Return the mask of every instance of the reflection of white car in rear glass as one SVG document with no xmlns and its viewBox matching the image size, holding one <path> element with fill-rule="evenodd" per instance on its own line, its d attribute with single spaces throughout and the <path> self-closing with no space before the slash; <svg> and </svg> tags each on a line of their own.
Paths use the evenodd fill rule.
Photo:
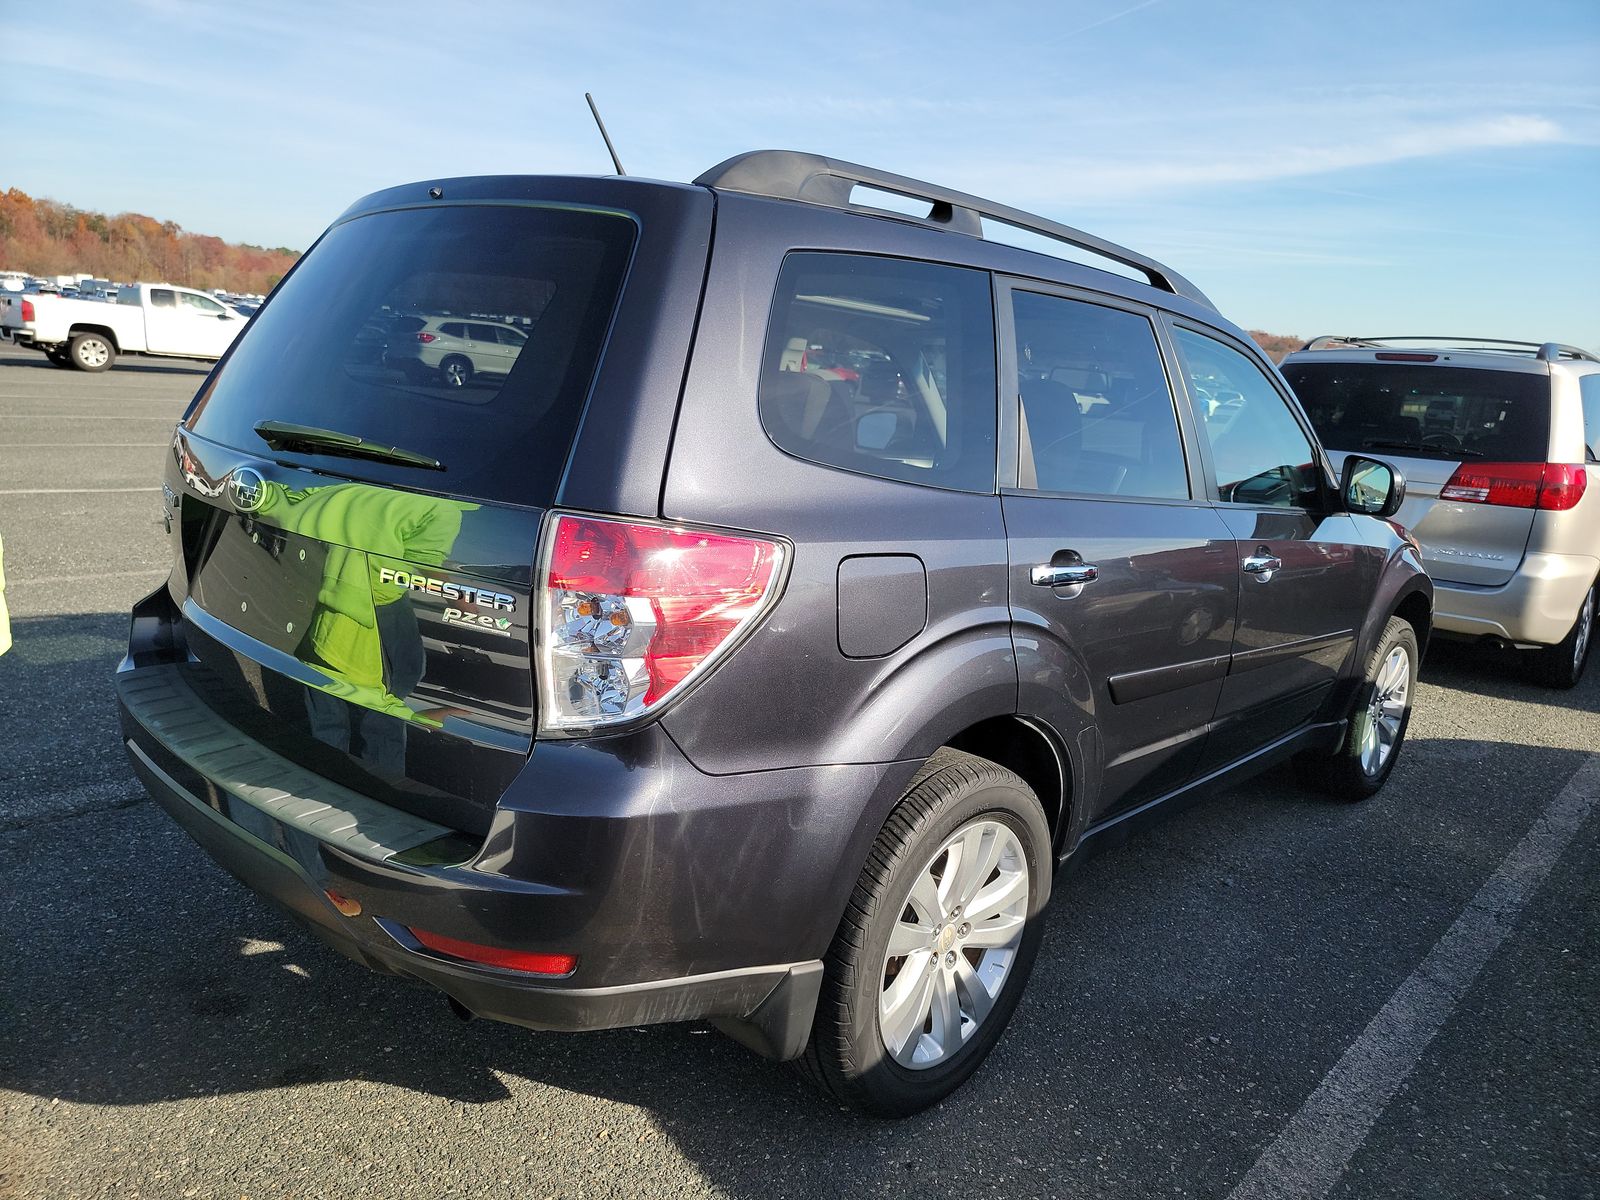
<svg viewBox="0 0 1600 1200">
<path fill-rule="evenodd" d="M 452 318 L 425 318 L 416 331 L 391 338 L 387 348 L 387 359 L 391 365 L 421 376 L 435 373 L 446 386 L 463 387 L 479 374 L 502 376 L 507 375 L 527 340 L 527 334 L 506 325 Z"/>
</svg>

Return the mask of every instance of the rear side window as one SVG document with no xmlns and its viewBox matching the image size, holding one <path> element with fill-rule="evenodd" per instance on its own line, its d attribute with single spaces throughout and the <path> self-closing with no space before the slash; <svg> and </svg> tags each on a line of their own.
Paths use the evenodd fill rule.
<svg viewBox="0 0 1600 1200">
<path fill-rule="evenodd" d="M 1150 498 L 1190 498 L 1188 476 L 1170 388 L 1151 321 L 1142 315 L 1055 296 L 1018 291 L 1012 297 L 1022 414 L 1019 443 L 1019 482 L 1022 487 L 1054 492 Z"/>
<path fill-rule="evenodd" d="M 996 379 L 991 289 L 988 273 L 948 266 L 859 255 L 809 252 L 789 254 L 782 269 L 764 350 L 759 391 L 760 419 L 777 445 L 798 457 L 874 476 L 959 490 L 989 493 L 995 488 Z"/>
<path fill-rule="evenodd" d="M 165 289 L 152 289 L 149 293 L 149 302 L 152 307 L 173 308 L 177 307 L 176 295 L 173 291 Z"/>
<path fill-rule="evenodd" d="M 1545 462 L 1549 448 L 1550 384 L 1546 374 L 1383 362 L 1308 362 L 1285 364 L 1283 370 L 1325 445 L 1343 451 L 1368 450 L 1450 461 L 1479 458 L 1505 462 Z"/>
<path fill-rule="evenodd" d="M 258 453 L 267 448 L 253 426 L 265 419 L 329 429 L 433 457 L 445 465 L 443 472 L 349 458 L 323 459 L 324 467 L 342 474 L 495 500 L 541 505 L 552 498 L 596 367 L 636 236 L 632 219 L 611 213 L 492 205 L 437 206 L 359 216 L 331 229 L 253 319 L 189 417 L 189 427 L 203 436 Z M 499 325 L 519 327 L 514 351 L 501 350 L 494 332 Z M 469 328 L 489 334 L 488 346 L 469 341 Z"/>
<path fill-rule="evenodd" d="M 1582 406 L 1588 461 L 1600 464 L 1600 374 L 1590 374 L 1581 377 L 1580 383 Z"/>
</svg>

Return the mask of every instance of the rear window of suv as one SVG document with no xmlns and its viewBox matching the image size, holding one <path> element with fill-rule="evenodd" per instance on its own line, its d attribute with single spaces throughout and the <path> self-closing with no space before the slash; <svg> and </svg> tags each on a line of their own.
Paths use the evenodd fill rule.
<svg viewBox="0 0 1600 1200">
<path fill-rule="evenodd" d="M 1442 460 L 1484 459 L 1505 462 L 1545 462 L 1548 452 L 1551 393 L 1549 378 L 1546 374 L 1460 367 L 1374 362 L 1290 362 L 1282 369 L 1327 448 L 1345 451 L 1371 451 Z"/>
<path fill-rule="evenodd" d="M 522 504 L 546 504 L 554 493 L 601 351 L 637 233 L 631 218 L 611 213 L 518 206 L 462 205 L 411 209 L 363 215 L 331 228 L 255 318 L 202 394 L 187 424 L 199 435 L 258 454 L 268 450 L 253 426 L 267 420 L 331 429 L 429 456 L 445 464 L 442 472 L 352 458 L 305 457 L 340 474 Z M 468 327 L 487 335 L 481 343 L 461 340 Z"/>
</svg>

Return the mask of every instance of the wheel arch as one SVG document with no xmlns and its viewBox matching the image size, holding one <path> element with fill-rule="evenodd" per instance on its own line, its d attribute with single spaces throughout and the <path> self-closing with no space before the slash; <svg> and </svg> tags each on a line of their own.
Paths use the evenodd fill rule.
<svg viewBox="0 0 1600 1200">
<path fill-rule="evenodd" d="M 121 348 L 114 330 L 110 326 L 96 325 L 91 323 L 75 322 L 69 327 L 68 336 L 68 343 L 73 338 L 82 334 L 97 334 L 106 338 L 115 352 L 121 353 Z"/>
<path fill-rule="evenodd" d="M 1040 800 L 1051 832 L 1054 850 L 1059 855 L 1073 822 L 1074 768 L 1066 746 L 1040 723 L 1022 715 L 1013 713 L 990 717 L 976 722 L 947 739 L 945 746 L 991 761 L 1017 774 Z"/>
</svg>

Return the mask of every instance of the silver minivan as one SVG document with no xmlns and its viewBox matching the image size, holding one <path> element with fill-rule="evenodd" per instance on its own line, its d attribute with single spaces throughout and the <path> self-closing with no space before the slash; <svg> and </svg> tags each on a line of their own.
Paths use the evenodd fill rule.
<svg viewBox="0 0 1600 1200">
<path fill-rule="evenodd" d="M 1280 364 L 1319 432 L 1337 471 L 1348 453 L 1380 453 L 1405 473 L 1408 495 L 1396 518 L 1420 540 L 1423 561 L 1436 584 L 1435 630 L 1442 635 L 1494 639 L 1528 651 L 1535 676 L 1554 687 L 1572 687 L 1581 677 L 1592 644 L 1600 567 L 1600 358 L 1576 347 L 1483 339 L 1430 337 L 1316 338 Z"/>
</svg>

